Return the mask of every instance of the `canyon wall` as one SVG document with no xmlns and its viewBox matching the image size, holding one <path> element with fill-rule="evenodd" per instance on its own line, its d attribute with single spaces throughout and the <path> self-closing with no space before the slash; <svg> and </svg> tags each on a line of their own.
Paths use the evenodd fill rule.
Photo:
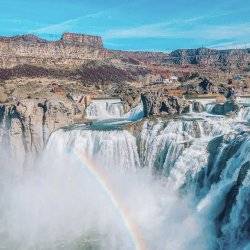
<svg viewBox="0 0 250 250">
<path fill-rule="evenodd" d="M 72 67 L 80 65 L 85 61 L 89 59 L 96 59 L 101 58 L 105 54 L 105 50 L 103 47 L 102 38 L 97 36 L 93 36 L 69 33 L 65 33 L 59 41 L 48 41 L 37 37 L 33 35 L 27 35 L 11 37 L 0 37 L 0 68 L 11 68 L 18 65 L 25 64 L 44 66 L 52 66 L 63 65 L 67 67 Z"/>
<path fill-rule="evenodd" d="M 146 65 L 150 64 L 165 65 L 185 65 L 207 67 L 212 67 L 220 69 L 248 69 L 250 62 L 250 49 L 217 50 L 204 48 L 192 49 L 182 49 L 176 50 L 170 53 L 156 52 L 130 51 L 109 50 L 104 48 L 101 36 L 94 36 L 82 34 L 70 33 L 64 33 L 61 39 L 56 41 L 48 41 L 33 35 L 25 35 L 10 37 L 0 37 L 0 68 L 11 68 L 23 64 L 51 67 L 62 66 L 69 68 L 77 67 L 87 60 L 116 59 L 123 63 L 133 64 L 137 65 L 142 64 Z"/>
</svg>

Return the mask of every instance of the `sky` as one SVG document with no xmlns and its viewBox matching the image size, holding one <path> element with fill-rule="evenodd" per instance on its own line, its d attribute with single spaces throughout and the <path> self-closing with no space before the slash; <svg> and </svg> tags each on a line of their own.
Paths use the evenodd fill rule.
<svg viewBox="0 0 250 250">
<path fill-rule="evenodd" d="M 60 39 L 62 32 L 73 32 L 99 35 L 103 37 L 105 47 L 113 49 L 132 50 L 163 51 L 167 52 L 180 48 L 191 48 L 204 47 L 222 49 L 250 47 L 250 0 L 146 0 L 30 0 L 0 0 L 0 35 L 8 36 L 22 34 L 34 34 L 50 40 Z"/>
</svg>

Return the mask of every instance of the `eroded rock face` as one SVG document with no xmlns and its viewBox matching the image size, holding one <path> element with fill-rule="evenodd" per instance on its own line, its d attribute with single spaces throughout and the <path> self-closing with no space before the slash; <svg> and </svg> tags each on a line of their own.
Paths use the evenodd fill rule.
<svg viewBox="0 0 250 250">
<path fill-rule="evenodd" d="M 55 41 L 47 41 L 38 37 L 30 35 L 11 37 L 0 37 L 0 68 L 11 68 L 20 65 L 25 64 L 50 67 L 61 66 L 72 67 L 81 65 L 84 60 L 102 58 L 105 51 L 103 46 L 101 37 L 67 33 L 62 36 L 62 39 Z"/>
<path fill-rule="evenodd" d="M 112 86 L 112 88 L 109 88 L 105 90 L 106 94 L 109 96 L 115 97 L 119 97 L 122 100 L 125 112 L 127 112 L 132 108 L 136 106 L 140 103 L 141 97 L 140 99 L 141 89 L 139 88 L 137 88 L 128 84 L 124 84 L 117 83 Z"/>
<path fill-rule="evenodd" d="M 159 92 L 151 92 L 147 93 L 141 94 L 141 98 L 143 105 L 144 112 L 144 116 L 146 117 L 154 115 L 169 114 L 180 114 L 189 112 L 189 103 L 185 100 L 182 98 L 177 97 L 173 96 L 169 96 L 167 93 Z"/>
<path fill-rule="evenodd" d="M 195 112 L 199 113 L 205 111 L 205 108 L 204 107 L 200 102 L 196 101 L 192 103 L 192 110 Z"/>
<path fill-rule="evenodd" d="M 23 163 L 26 162 L 30 155 L 34 155 L 33 156 L 42 151 L 46 143 L 48 138 L 52 132 L 61 127 L 75 123 L 83 118 L 83 112 L 78 108 L 72 104 L 68 103 L 63 103 L 59 101 L 35 100 L 27 100 L 11 104 L 4 104 L 0 105 L 0 144 L 1 152 L 7 151 L 14 155 L 14 158 Z"/>
<path fill-rule="evenodd" d="M 64 33 L 61 40 L 65 42 L 76 44 L 78 44 L 92 47 L 99 48 L 103 48 L 103 45 L 102 38 L 98 36 L 87 35 L 83 34 L 69 33 Z"/>
<path fill-rule="evenodd" d="M 0 90 L 0 103 L 4 103 L 7 102 L 8 98 L 8 95 L 1 91 L 1 88 Z"/>
</svg>

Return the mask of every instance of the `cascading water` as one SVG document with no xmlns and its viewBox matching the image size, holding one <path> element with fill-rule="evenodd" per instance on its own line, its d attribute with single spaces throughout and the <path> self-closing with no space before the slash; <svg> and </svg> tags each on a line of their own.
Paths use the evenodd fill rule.
<svg viewBox="0 0 250 250">
<path fill-rule="evenodd" d="M 127 120 L 128 124 L 113 123 L 108 127 L 101 122 L 91 125 L 80 125 L 58 130 L 52 134 L 43 153 L 37 160 L 33 169 L 21 175 L 12 174 L 11 170 L 2 167 L 0 210 L 0 236 L 2 249 L 99 249 L 108 250 L 119 249 L 180 250 L 249 249 L 250 231 L 250 141 L 248 111 L 247 107 L 242 108 L 236 117 L 211 116 L 206 113 L 193 113 L 174 119 L 155 118 L 130 124 L 128 122 L 143 118 L 141 105 L 127 114 L 115 111 L 102 102 L 97 109 L 105 108 L 105 112 Z M 89 117 L 101 118 L 99 111 L 88 109 Z"/>
<path fill-rule="evenodd" d="M 212 111 L 216 104 L 214 103 L 209 103 L 205 105 L 205 109 L 207 113 L 212 113 Z"/>
<path fill-rule="evenodd" d="M 100 120 L 109 119 L 119 119 L 129 121 L 136 121 L 142 119 L 144 115 L 142 103 L 133 108 L 128 112 L 124 114 L 124 108 L 122 103 L 121 100 L 117 99 L 104 99 L 102 100 L 96 100 L 92 101 L 85 111 L 87 120 L 88 119 Z"/>
<path fill-rule="evenodd" d="M 123 116 L 123 118 L 125 118 L 127 120 L 132 121 L 136 121 L 142 119 L 144 116 L 143 106 L 144 105 L 140 104 L 138 105 L 130 110 L 130 111 Z"/>
<path fill-rule="evenodd" d="M 238 114 L 238 118 L 239 120 L 245 122 L 243 121 L 250 122 L 250 107 L 244 107 L 246 108 L 241 108 Z"/>
<path fill-rule="evenodd" d="M 121 118 L 124 113 L 123 105 L 119 99 L 103 99 L 98 100 L 93 100 L 90 104 L 86 109 L 86 118 L 91 119 L 100 119 L 117 118 Z"/>
</svg>

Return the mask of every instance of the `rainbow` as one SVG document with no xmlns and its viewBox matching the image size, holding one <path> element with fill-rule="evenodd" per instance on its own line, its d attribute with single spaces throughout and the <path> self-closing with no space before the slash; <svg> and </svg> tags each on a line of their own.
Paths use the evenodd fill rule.
<svg viewBox="0 0 250 250">
<path fill-rule="evenodd" d="M 87 156 L 85 152 L 75 149 L 74 152 L 77 157 L 94 177 L 102 187 L 105 192 L 106 192 L 112 203 L 119 213 L 125 226 L 126 227 L 133 242 L 135 250 L 146 250 L 146 244 L 144 240 L 136 223 L 134 223 L 129 210 L 123 203 L 119 196 L 112 187 L 106 173 L 105 174 L 105 169 L 100 167 Z"/>
</svg>

